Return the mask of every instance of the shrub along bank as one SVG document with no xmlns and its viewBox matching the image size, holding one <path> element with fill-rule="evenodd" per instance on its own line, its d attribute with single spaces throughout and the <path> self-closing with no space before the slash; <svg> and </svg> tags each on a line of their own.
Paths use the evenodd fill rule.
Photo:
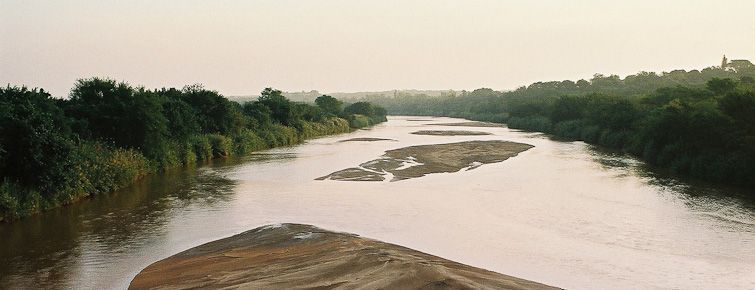
<svg viewBox="0 0 755 290">
<path fill-rule="evenodd" d="M 265 89 L 257 101 L 240 104 L 229 100 L 218 93 L 196 85 L 179 88 L 149 90 L 108 79 L 92 78 L 78 81 L 67 99 L 55 98 L 43 90 L 8 86 L 0 89 L 0 221 L 7 221 L 71 203 L 82 198 L 108 193 L 128 185 L 146 175 L 173 167 L 194 165 L 211 159 L 244 154 L 268 148 L 297 144 L 309 138 L 346 132 L 385 121 L 385 109 L 367 103 L 354 110 L 343 110 L 341 102 L 329 96 L 321 96 L 317 105 L 291 102 L 277 90 Z"/>
</svg>

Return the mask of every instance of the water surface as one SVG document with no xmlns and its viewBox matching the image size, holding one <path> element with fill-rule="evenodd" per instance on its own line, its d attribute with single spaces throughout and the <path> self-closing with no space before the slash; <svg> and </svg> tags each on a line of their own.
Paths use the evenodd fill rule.
<svg viewBox="0 0 755 290">
<path fill-rule="evenodd" d="M 265 224 L 289 222 L 313 224 L 327 229 L 350 232 L 405 246 L 467 264 L 552 285 L 574 289 L 656 288 L 755 289 L 755 207 L 738 190 L 691 183 L 655 174 L 635 159 L 621 154 L 601 151 L 581 142 L 553 141 L 542 134 L 492 127 L 467 129 L 492 133 L 485 136 L 426 136 L 409 134 L 419 130 L 457 130 L 465 128 L 434 125 L 464 120 L 460 119 L 391 117 L 387 123 L 354 133 L 312 140 L 302 145 L 265 151 L 236 160 L 218 161 L 208 166 L 152 176 L 124 190 L 9 224 L 0 224 L 0 288 L 63 288 L 94 289 L 125 288 L 136 273 L 149 264 L 183 250 Z M 536 146 L 501 163 L 488 164 L 469 171 L 437 174 L 395 182 L 317 181 L 313 179 L 379 157 L 387 150 L 416 145 L 458 142 L 470 140 L 507 140 Z M 342 142 L 338 140 L 361 137 L 388 138 L 398 141 Z"/>
</svg>

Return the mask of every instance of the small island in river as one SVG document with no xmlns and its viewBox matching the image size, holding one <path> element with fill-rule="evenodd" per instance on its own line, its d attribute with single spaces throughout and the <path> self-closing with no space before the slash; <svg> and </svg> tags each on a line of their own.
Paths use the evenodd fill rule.
<svg viewBox="0 0 755 290">
<path fill-rule="evenodd" d="M 365 238 L 352 234 L 328 231 L 310 225 L 292 224 L 279 224 L 260 227 L 237 235 L 198 246 L 152 264 L 140 272 L 131 283 L 129 289 L 184 289 L 207 288 L 283 289 L 460 289 L 559 289 L 550 286 L 462 264 L 400 246 Z"/>
<path fill-rule="evenodd" d="M 492 135 L 492 133 L 477 131 L 452 130 L 451 130 L 422 130 L 416 131 L 410 134 L 419 135 L 442 136 L 473 136 Z"/>
<path fill-rule="evenodd" d="M 504 124 L 487 122 L 474 121 L 470 121 L 468 122 L 446 123 L 433 124 L 431 125 L 440 126 L 444 126 L 465 127 L 499 127 L 503 128 L 507 127 Z"/>
<path fill-rule="evenodd" d="M 316 179 L 319 180 L 374 181 L 396 181 L 424 176 L 431 173 L 446 173 L 457 172 L 464 169 L 470 170 L 486 164 L 501 162 L 533 147 L 533 145 L 497 140 L 489 141 L 471 141 L 443 144 L 439 144 L 412 146 L 388 151 L 381 157 L 361 164 L 356 167 L 344 169 Z"/>
<path fill-rule="evenodd" d="M 383 138 L 365 137 L 360 137 L 358 138 L 354 138 L 346 139 L 338 141 L 339 142 L 367 142 L 386 141 L 398 141 L 394 139 Z"/>
</svg>

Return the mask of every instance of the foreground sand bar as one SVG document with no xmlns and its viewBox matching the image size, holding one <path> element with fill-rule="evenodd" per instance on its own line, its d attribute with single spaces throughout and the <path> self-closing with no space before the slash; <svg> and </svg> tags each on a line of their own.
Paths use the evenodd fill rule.
<svg viewBox="0 0 755 290">
<path fill-rule="evenodd" d="M 310 225 L 292 224 L 281 224 L 261 227 L 227 238 L 201 245 L 150 265 L 135 277 L 129 289 L 237 288 L 250 289 L 292 289 L 296 288 L 337 289 L 558 289 L 546 285 L 458 263 L 400 246 L 361 237 L 351 234 L 328 231 Z"/>
</svg>

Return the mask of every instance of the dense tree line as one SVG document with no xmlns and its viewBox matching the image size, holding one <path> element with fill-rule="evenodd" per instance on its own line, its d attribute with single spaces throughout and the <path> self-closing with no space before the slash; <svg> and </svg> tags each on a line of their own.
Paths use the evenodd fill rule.
<svg viewBox="0 0 755 290">
<path fill-rule="evenodd" d="M 708 68 L 701 71 L 675 71 L 658 75 L 644 72 L 621 79 L 617 76 L 596 75 L 591 81 L 540 82 L 508 92 L 480 89 L 457 96 L 431 97 L 421 95 L 401 98 L 377 97 L 366 99 L 371 102 L 382 105 L 392 114 L 452 116 L 484 121 L 505 122 L 509 127 L 542 132 L 622 150 L 639 156 L 650 163 L 678 173 L 706 180 L 755 187 L 755 97 L 755 66 L 742 61 L 737 68 Z"/>
<path fill-rule="evenodd" d="M 198 85 L 176 88 L 151 90 L 108 79 L 92 78 L 78 81 L 67 99 L 53 97 L 43 90 L 8 86 L 0 89 L 0 220 L 8 220 L 69 203 L 81 198 L 106 193 L 127 185 L 148 174 L 171 167 L 192 165 L 215 158 L 248 153 L 255 150 L 298 143 L 308 138 L 344 132 L 385 121 L 385 110 L 368 103 L 357 103 L 344 107 L 340 100 L 327 96 L 318 97 L 317 105 L 292 102 L 285 98 L 279 90 L 265 89 L 258 100 L 241 104 L 229 100 L 216 92 Z"/>
<path fill-rule="evenodd" d="M 705 86 L 706 82 L 714 78 L 724 79 L 728 78 L 736 80 L 742 79 L 743 83 L 752 83 L 755 78 L 755 66 L 746 61 L 741 61 L 730 67 L 711 67 L 700 70 L 677 70 L 662 73 L 642 72 L 622 78 L 616 75 L 595 74 L 592 79 L 539 82 L 520 87 L 515 90 L 502 92 L 484 88 L 478 89 L 471 92 L 463 91 L 457 94 L 434 97 L 421 94 L 397 97 L 381 95 L 367 97 L 363 100 L 385 107 L 390 114 L 403 115 L 435 115 L 454 116 L 501 122 L 506 121 L 508 117 L 506 106 L 506 102 L 521 102 L 530 103 L 544 101 L 566 95 L 587 95 L 597 93 L 630 98 L 639 97 L 652 93 L 661 88 L 686 87 L 700 87 Z"/>
</svg>

